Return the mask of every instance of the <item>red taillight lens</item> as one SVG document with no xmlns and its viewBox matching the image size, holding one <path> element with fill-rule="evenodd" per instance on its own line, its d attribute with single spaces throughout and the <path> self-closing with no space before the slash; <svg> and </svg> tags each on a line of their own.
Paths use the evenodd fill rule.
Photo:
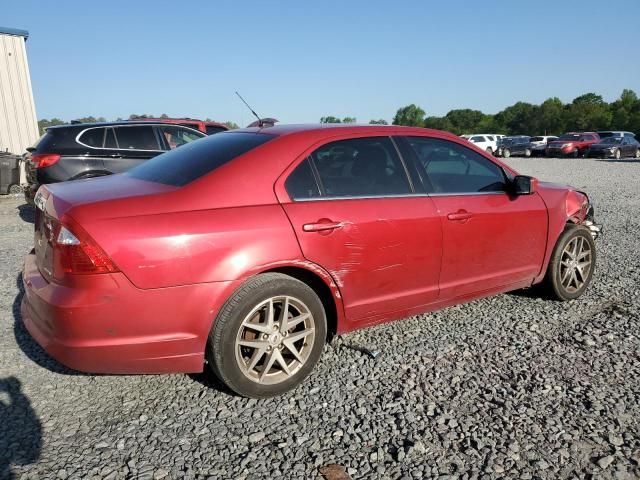
<svg viewBox="0 0 640 480">
<path fill-rule="evenodd" d="M 104 251 L 79 225 L 74 222 L 65 221 L 64 225 L 49 216 L 48 220 L 51 224 L 51 235 L 49 240 L 53 249 L 53 276 L 58 279 L 63 279 L 66 274 L 94 274 L 119 272 L 118 268 Z"/>
<path fill-rule="evenodd" d="M 51 166 L 58 162 L 61 156 L 58 154 L 32 154 L 31 159 L 35 164 L 36 168 L 43 168 Z"/>
</svg>

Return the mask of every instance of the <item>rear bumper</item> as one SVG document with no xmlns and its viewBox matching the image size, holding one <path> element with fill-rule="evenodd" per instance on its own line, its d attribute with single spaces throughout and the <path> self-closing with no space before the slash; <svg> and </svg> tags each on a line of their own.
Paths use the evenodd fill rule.
<svg viewBox="0 0 640 480">
<path fill-rule="evenodd" d="M 26 257 L 23 275 L 25 292 L 21 307 L 22 319 L 28 331 L 39 345 L 54 358 L 66 366 L 81 371 L 95 373 L 156 373 L 201 372 L 204 364 L 204 351 L 208 334 L 216 314 L 233 285 L 232 282 L 219 282 L 158 289 L 142 290 L 134 287 L 122 273 L 78 276 L 77 285 L 65 286 L 47 282 L 38 271 L 34 253 Z"/>
</svg>

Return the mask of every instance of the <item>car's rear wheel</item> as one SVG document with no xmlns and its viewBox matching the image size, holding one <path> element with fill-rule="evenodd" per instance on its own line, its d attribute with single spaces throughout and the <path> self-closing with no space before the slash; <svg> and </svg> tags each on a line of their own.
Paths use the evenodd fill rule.
<svg viewBox="0 0 640 480">
<path fill-rule="evenodd" d="M 504 148 L 506 149 L 503 149 L 503 157 L 505 158 L 509 158 L 511 154 L 510 150 L 508 148 Z"/>
<path fill-rule="evenodd" d="M 529 149 L 525 149 L 525 153 L 524 151 L 525 157 L 530 157 L 531 155 L 531 150 Z"/>
<path fill-rule="evenodd" d="M 207 358 L 215 374 L 231 389 L 241 395 L 254 398 L 266 398 L 284 393 L 294 388 L 308 376 L 320 357 L 326 337 L 326 317 L 322 303 L 314 290 L 301 281 L 280 273 L 266 273 L 252 278 L 234 293 L 221 310 L 210 333 L 207 348 Z"/>
<path fill-rule="evenodd" d="M 615 159 L 619 160 L 621 157 L 621 151 L 620 149 L 616 149 L 614 153 L 614 155 Z"/>
<path fill-rule="evenodd" d="M 560 236 L 554 248 L 547 271 L 545 282 L 551 293 L 558 299 L 564 301 L 575 299 L 582 295 L 591 281 L 594 271 L 596 259 L 596 252 L 594 239 L 588 229 L 582 226 L 574 225 L 568 225 Z"/>
<path fill-rule="evenodd" d="M 487 153 L 492 154 L 493 154 L 493 149 L 491 147 L 487 147 L 486 150 Z"/>
<path fill-rule="evenodd" d="M 640 148 L 637 148 L 635 153 L 635 157 L 636 159 L 640 159 Z"/>
</svg>

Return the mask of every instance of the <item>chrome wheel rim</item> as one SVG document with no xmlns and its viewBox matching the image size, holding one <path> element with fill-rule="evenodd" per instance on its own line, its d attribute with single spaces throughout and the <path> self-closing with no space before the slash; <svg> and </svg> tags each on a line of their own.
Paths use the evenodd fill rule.
<svg viewBox="0 0 640 480">
<path fill-rule="evenodd" d="M 585 284 L 591 271 L 592 265 L 592 251 L 589 243 L 583 236 L 576 236 L 567 243 L 563 250 L 560 262 L 560 283 L 567 292 L 574 293 L 580 290 Z"/>
<path fill-rule="evenodd" d="M 291 378 L 305 365 L 311 353 L 315 338 L 315 322 L 310 310 L 301 300 L 291 296 L 274 296 L 256 305 L 244 319 L 239 329 L 235 343 L 236 361 L 244 376 L 254 382 L 265 385 L 281 383 Z"/>
</svg>

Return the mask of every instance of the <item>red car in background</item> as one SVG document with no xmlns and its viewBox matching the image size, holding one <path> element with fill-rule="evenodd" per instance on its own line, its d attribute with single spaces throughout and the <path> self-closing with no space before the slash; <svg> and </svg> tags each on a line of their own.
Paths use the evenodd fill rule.
<svg viewBox="0 0 640 480">
<path fill-rule="evenodd" d="M 558 300 L 579 298 L 592 280 L 596 258 L 594 239 L 598 230 L 588 196 L 571 187 L 542 182 L 521 174 L 453 134 L 427 129 L 391 126 L 280 126 L 229 131 L 187 144 L 120 175 L 41 187 L 36 197 L 35 248 L 26 258 L 23 275 L 25 290 L 21 310 L 24 323 L 35 340 L 64 365 L 87 372 L 126 373 L 202 372 L 206 362 L 232 390 L 249 397 L 267 397 L 289 391 L 308 375 L 320 357 L 325 341 L 333 335 L 543 282 Z"/>
<path fill-rule="evenodd" d="M 148 121 L 158 123 L 167 123 L 180 125 L 198 130 L 208 135 L 219 133 L 229 130 L 229 127 L 223 123 L 211 121 L 206 121 L 188 118 L 160 118 L 141 117 L 133 119 L 137 122 L 140 121 Z"/>
<path fill-rule="evenodd" d="M 590 146 L 599 142 L 600 138 L 598 134 L 594 132 L 570 132 L 560 136 L 557 140 L 548 142 L 546 150 L 546 155 L 551 157 L 562 156 L 571 156 L 575 158 L 579 156 L 585 156 L 588 151 Z"/>
</svg>

